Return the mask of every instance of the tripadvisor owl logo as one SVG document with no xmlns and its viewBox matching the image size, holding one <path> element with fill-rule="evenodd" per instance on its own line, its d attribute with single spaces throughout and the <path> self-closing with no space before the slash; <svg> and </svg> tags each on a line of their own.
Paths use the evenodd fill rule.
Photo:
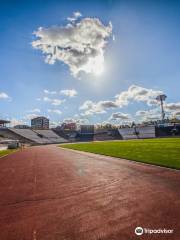
<svg viewBox="0 0 180 240">
<path fill-rule="evenodd" d="M 155 229 L 143 228 L 139 226 L 140 227 L 136 227 L 135 229 L 135 233 L 136 235 L 149 234 L 173 234 L 174 230 L 172 229 L 161 228 Z"/>
<path fill-rule="evenodd" d="M 143 228 L 141 227 L 136 227 L 135 230 L 135 234 L 138 235 L 142 235 L 143 233 Z"/>
</svg>

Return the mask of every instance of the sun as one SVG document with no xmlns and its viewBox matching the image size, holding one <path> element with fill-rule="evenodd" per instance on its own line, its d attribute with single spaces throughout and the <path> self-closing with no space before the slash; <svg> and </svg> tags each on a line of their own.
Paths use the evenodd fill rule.
<svg viewBox="0 0 180 240">
<path fill-rule="evenodd" d="M 96 76 L 97 76 L 101 75 L 104 71 L 104 59 L 103 52 L 102 54 L 98 54 L 97 56 L 89 58 L 89 61 L 85 64 L 84 64 L 82 69 L 81 67 L 81 70 L 87 73 L 92 74 Z"/>
<path fill-rule="evenodd" d="M 104 58 L 103 54 L 101 54 L 97 56 L 93 59 L 92 66 L 92 70 L 93 74 L 97 76 L 101 75 L 104 71 Z"/>
<path fill-rule="evenodd" d="M 104 65 L 100 62 L 98 62 L 98 64 L 97 62 L 95 66 L 94 64 L 93 70 L 93 74 L 97 76 L 102 75 L 102 74 L 104 71 Z"/>
</svg>

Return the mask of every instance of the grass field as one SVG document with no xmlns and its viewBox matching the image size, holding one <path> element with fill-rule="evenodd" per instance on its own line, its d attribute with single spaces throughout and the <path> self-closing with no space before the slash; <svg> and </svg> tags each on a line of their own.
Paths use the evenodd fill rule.
<svg viewBox="0 0 180 240">
<path fill-rule="evenodd" d="M 11 153 L 16 151 L 18 150 L 10 149 L 6 149 L 8 150 L 4 150 L 0 151 L 0 157 L 2 157 L 3 156 Z"/>
<path fill-rule="evenodd" d="M 105 155 L 122 158 L 157 165 L 164 166 L 177 169 L 180 169 L 180 138 L 165 138 L 161 139 L 156 139 L 136 140 L 120 141 L 92 142 L 86 143 L 70 144 L 66 144 L 60 145 L 60 147 L 89 152 Z"/>
</svg>

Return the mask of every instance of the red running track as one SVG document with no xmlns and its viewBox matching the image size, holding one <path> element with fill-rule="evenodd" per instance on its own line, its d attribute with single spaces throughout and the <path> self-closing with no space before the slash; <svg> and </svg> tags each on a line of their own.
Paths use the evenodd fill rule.
<svg viewBox="0 0 180 240">
<path fill-rule="evenodd" d="M 180 190 L 179 186 L 180 182 L 180 171 L 171 170 L 164 168 L 157 167 L 114 158 L 62 149 L 52 145 L 48 146 L 32 147 L 0 159 L 0 240 L 116 240 L 157 239 L 169 240 L 180 240 Z M 135 236 L 134 229 L 138 226 L 151 229 L 165 228 L 174 230 L 173 234 L 144 234 L 140 236 Z"/>
</svg>

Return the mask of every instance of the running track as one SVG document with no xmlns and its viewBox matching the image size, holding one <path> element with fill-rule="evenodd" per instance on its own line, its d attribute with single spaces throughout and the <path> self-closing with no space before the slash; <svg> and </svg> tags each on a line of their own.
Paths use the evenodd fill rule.
<svg viewBox="0 0 180 240">
<path fill-rule="evenodd" d="M 0 240 L 116 240 L 157 239 L 169 240 L 180 240 L 180 218 L 180 171 L 169 170 L 165 168 L 155 167 L 134 162 L 91 154 L 62 149 L 52 145 L 48 146 L 32 147 L 0 159 Z M 136 226 L 140 226 L 155 229 L 159 228 L 174 229 L 174 234 L 159 234 L 136 236 L 134 230 Z"/>
</svg>

